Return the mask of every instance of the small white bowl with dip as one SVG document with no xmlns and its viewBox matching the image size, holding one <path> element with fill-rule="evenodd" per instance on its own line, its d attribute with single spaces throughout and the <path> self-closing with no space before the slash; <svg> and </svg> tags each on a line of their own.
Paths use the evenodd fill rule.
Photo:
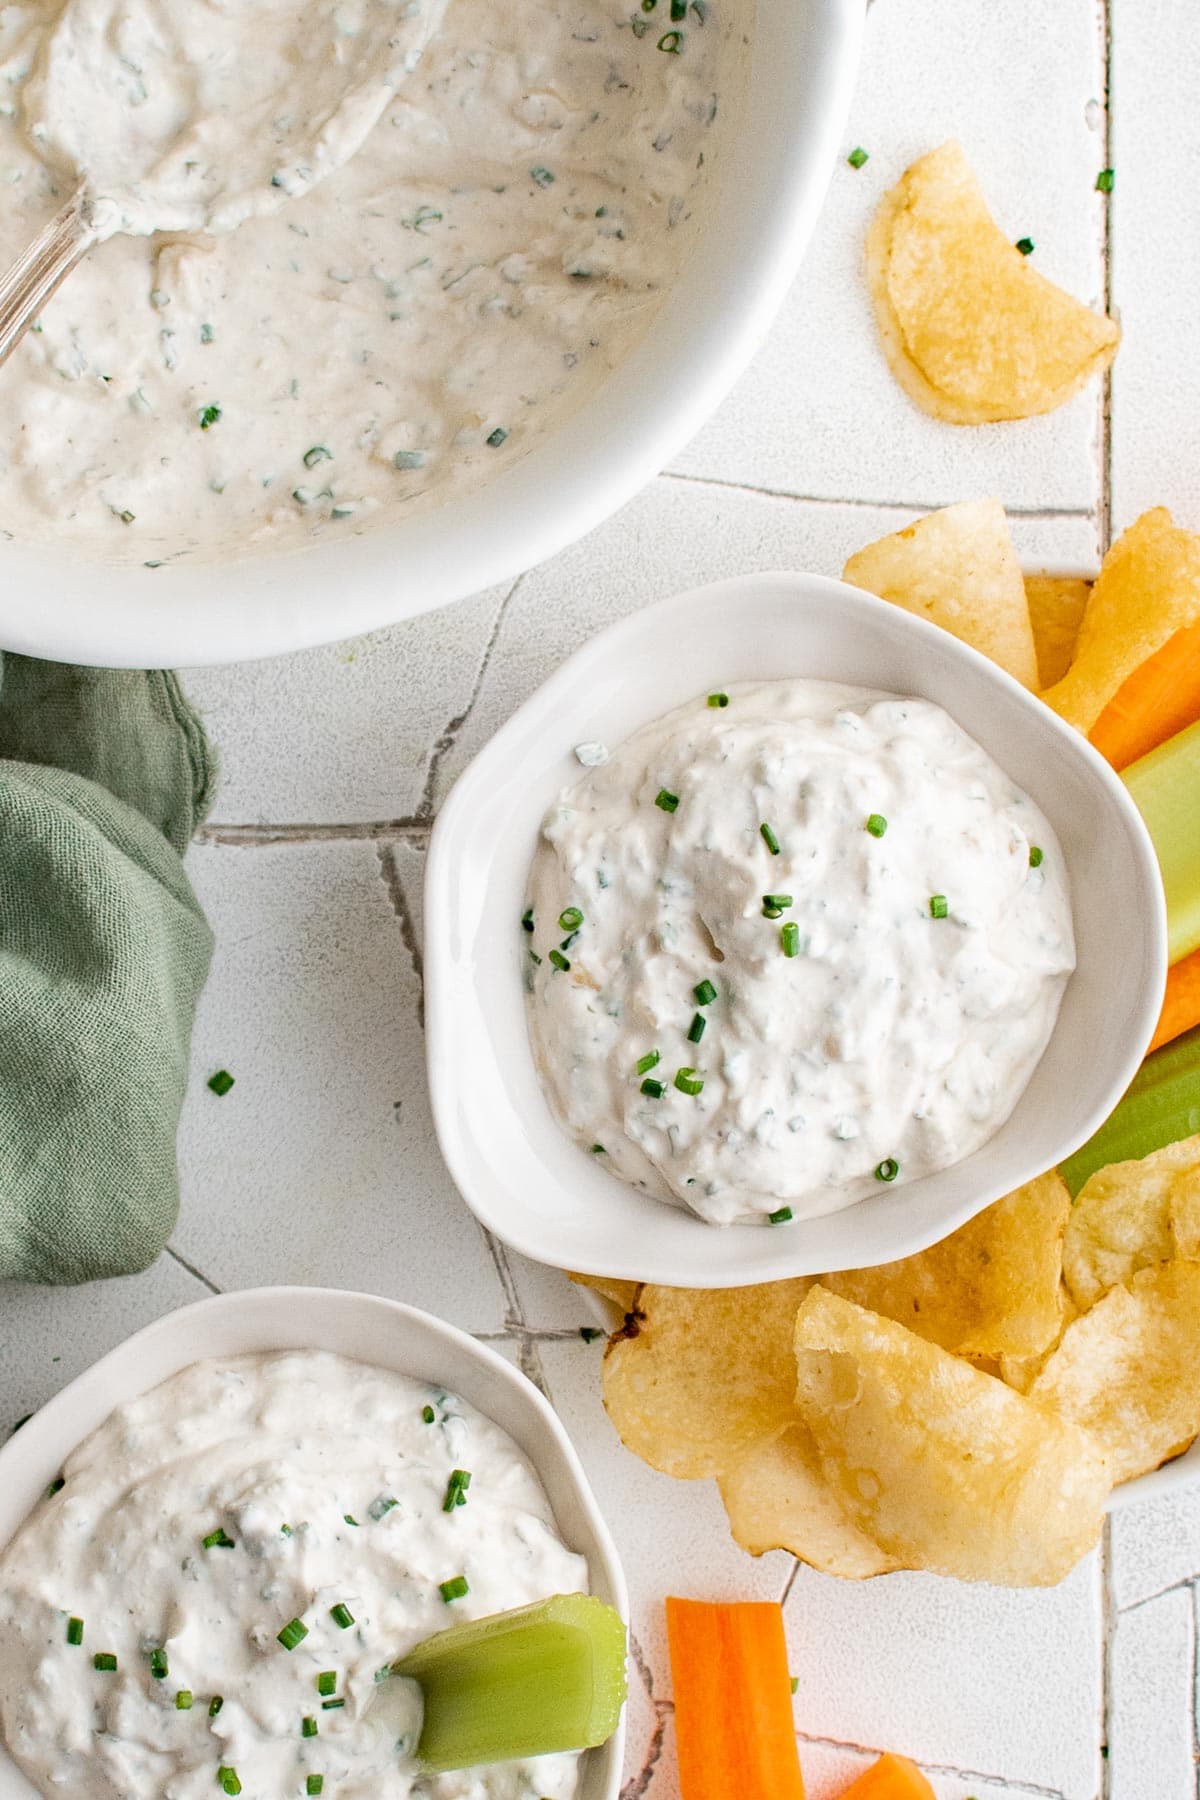
<svg viewBox="0 0 1200 1800">
<path fill-rule="evenodd" d="M 135 1334 L 47 1403 L 0 1450 L 0 1547 L 4 1546 L 43 1496 L 72 1452 L 119 1406 L 144 1394 L 197 1361 L 290 1350 L 332 1352 L 343 1358 L 433 1383 L 466 1400 L 515 1441 L 541 1480 L 563 1544 L 587 1558 L 591 1592 L 628 1617 L 624 1577 L 610 1537 L 573 1448 L 554 1411 L 529 1381 L 495 1352 L 430 1315 L 381 1297 L 319 1289 L 269 1288 L 218 1296 L 176 1311 Z M 602 1748 L 584 1753 L 576 1800 L 615 1800 L 620 1788 L 624 1724 Z M 0 1800 L 27 1800 L 36 1792 L 0 1742 Z"/>
<path fill-rule="evenodd" d="M 776 573 L 723 582 L 653 605 L 603 633 L 574 655 L 501 730 L 456 785 L 434 829 L 426 891 L 426 996 L 430 1084 L 441 1147 L 459 1189 L 483 1223 L 527 1256 L 581 1272 L 699 1287 L 739 1285 L 894 1260 L 938 1241 L 989 1203 L 1064 1159 L 1098 1127 L 1132 1079 L 1157 1018 L 1165 975 L 1165 914 L 1158 870 L 1148 836 L 1121 782 L 1086 742 L 996 666 L 938 628 L 835 580 Z M 1049 1043 L 1009 1118 L 980 1149 L 949 1167 L 879 1191 L 843 1210 L 773 1228 L 736 1224 L 720 1229 L 620 1182 L 564 1134 L 542 1091 L 528 1037 L 519 926 L 541 822 L 550 802 L 581 777 L 573 746 L 594 741 L 613 747 L 684 701 L 734 684 L 802 677 L 921 697 L 943 708 L 1048 817 L 1065 859 L 1074 915 L 1076 960 Z"/>
</svg>

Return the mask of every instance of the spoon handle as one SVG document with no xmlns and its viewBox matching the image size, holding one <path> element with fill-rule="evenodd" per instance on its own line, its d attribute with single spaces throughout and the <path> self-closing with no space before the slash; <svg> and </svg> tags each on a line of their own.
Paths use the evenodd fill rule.
<svg viewBox="0 0 1200 1800">
<path fill-rule="evenodd" d="M 48 299 L 96 240 L 86 188 L 79 188 L 0 279 L 0 364 L 4 361 Z"/>
</svg>

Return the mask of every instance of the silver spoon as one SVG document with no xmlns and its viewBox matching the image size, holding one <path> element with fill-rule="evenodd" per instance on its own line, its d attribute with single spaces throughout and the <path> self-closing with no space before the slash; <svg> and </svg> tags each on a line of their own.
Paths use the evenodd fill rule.
<svg viewBox="0 0 1200 1800">
<path fill-rule="evenodd" d="M 85 186 L 80 186 L 0 279 L 0 365 L 7 357 L 57 288 L 97 240 L 98 233 L 93 222 L 90 197 Z"/>
</svg>

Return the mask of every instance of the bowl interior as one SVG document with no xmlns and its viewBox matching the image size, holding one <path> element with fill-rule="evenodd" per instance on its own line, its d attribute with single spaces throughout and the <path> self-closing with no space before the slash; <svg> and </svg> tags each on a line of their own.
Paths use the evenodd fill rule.
<svg viewBox="0 0 1200 1800">
<path fill-rule="evenodd" d="M 780 573 L 720 583 L 646 609 L 604 633 L 571 659 L 502 730 L 459 781 L 435 829 L 427 881 L 427 995 L 431 1089 L 442 1148 L 461 1191 L 486 1224 L 524 1253 L 566 1268 L 694 1286 L 732 1285 L 891 1260 L 937 1240 L 991 1201 L 1058 1162 L 1094 1131 L 1131 1079 L 1156 1020 L 1165 973 L 1163 901 L 1153 850 L 1123 786 L 1085 742 L 995 666 L 937 628 L 837 581 Z M 955 1166 L 830 1215 L 775 1231 L 735 1226 L 722 1232 L 624 1185 L 566 1138 L 542 1097 L 527 1036 L 517 927 L 541 817 L 556 793 L 581 775 L 572 746 L 592 738 L 611 744 L 693 695 L 736 681 L 791 675 L 855 683 L 935 700 L 977 740 L 1048 815 L 1068 862 L 1078 957 L 1048 1049 L 1010 1118 L 986 1145 Z"/>
<path fill-rule="evenodd" d="M 549 1405 L 529 1382 L 497 1354 L 428 1314 L 380 1297 L 317 1289 L 275 1288 L 223 1295 L 171 1313 L 126 1341 L 48 1403 L 0 1451 L 0 1545 L 5 1544 L 60 1469 L 68 1453 L 117 1407 L 198 1359 L 280 1349 L 320 1349 L 442 1384 L 471 1402 L 512 1436 L 540 1475 L 565 1543 L 588 1558 L 592 1591 L 629 1616 L 624 1581 L 616 1553 L 569 1440 Z M 620 1782 L 624 1726 L 611 1741 L 584 1758 L 578 1800 L 616 1800 Z M 36 1792 L 0 1745 L 0 1800 L 26 1800 Z"/>
</svg>

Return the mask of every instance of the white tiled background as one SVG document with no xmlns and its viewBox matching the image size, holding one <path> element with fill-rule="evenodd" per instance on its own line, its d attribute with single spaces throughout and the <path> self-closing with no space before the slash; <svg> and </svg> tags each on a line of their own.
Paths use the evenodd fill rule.
<svg viewBox="0 0 1200 1800">
<path fill-rule="evenodd" d="M 193 672 L 188 681 L 223 755 L 220 798 L 189 866 L 219 940 L 200 1014 L 182 1136 L 183 1210 L 170 1252 L 147 1274 L 85 1293 L 0 1289 L 0 1397 L 14 1420 L 142 1322 L 214 1289 L 288 1280 L 368 1288 L 426 1305 L 485 1338 L 504 1338 L 563 1413 L 619 1537 L 630 1576 L 641 1682 L 633 1695 L 627 1797 L 674 1800 L 671 1700 L 660 1609 L 663 1593 L 786 1597 L 801 1749 L 812 1800 L 837 1794 L 873 1749 L 903 1750 L 925 1765 L 942 1800 L 1061 1795 L 1076 1800 L 1180 1800 L 1197 1792 L 1196 1626 L 1200 1568 L 1200 1492 L 1122 1512 L 1101 1552 L 1055 1592 L 1011 1594 L 901 1574 L 855 1588 L 799 1569 L 782 1553 L 754 1562 L 730 1545 L 713 1487 L 658 1478 L 616 1443 L 597 1396 L 601 1346 L 580 1340 L 588 1309 L 562 1277 L 507 1256 L 484 1238 L 452 1190 L 433 1137 L 422 1069 L 420 887 L 430 817 L 470 755 L 567 652 L 602 624 L 666 592 L 722 574 L 787 565 L 837 573 L 847 552 L 934 504 L 996 492 L 1008 503 L 1026 563 L 1093 569 L 1108 535 L 1155 501 L 1200 528 L 1200 353 L 1194 347 L 1200 268 L 1200 14 L 1190 0 L 876 0 L 845 150 L 861 142 L 871 155 L 861 172 L 839 164 L 812 251 L 770 340 L 729 401 L 668 473 L 589 539 L 504 590 L 357 643 L 249 668 Z M 1108 393 L 1096 385 L 1053 417 L 963 432 L 915 413 L 887 375 L 873 336 L 860 270 L 864 222 L 881 192 L 916 154 L 955 134 L 964 141 L 1005 230 L 1035 238 L 1037 265 L 1085 299 L 1117 308 L 1126 333 Z M 236 1088 L 218 1101 L 203 1083 L 221 1065 L 235 1072 Z M 1095 173 L 1111 162 L 1117 179 L 1110 204 L 1094 191 Z"/>
</svg>

